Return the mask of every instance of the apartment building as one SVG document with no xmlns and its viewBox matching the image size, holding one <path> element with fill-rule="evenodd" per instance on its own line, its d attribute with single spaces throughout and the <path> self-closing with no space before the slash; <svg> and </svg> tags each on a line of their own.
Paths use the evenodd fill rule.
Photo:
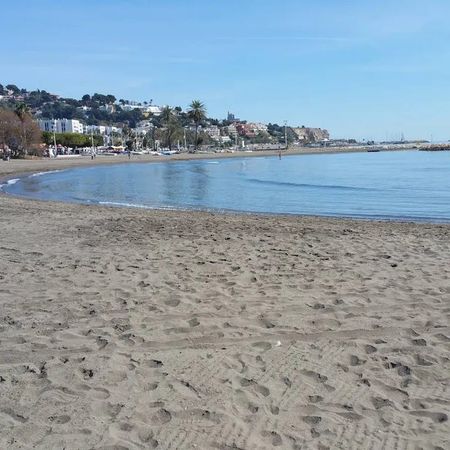
<svg viewBox="0 0 450 450">
<path fill-rule="evenodd" d="M 78 133 L 82 134 L 84 130 L 83 129 L 83 124 L 79 120 L 73 119 L 42 119 L 38 121 L 40 129 L 44 131 L 59 133 Z"/>
</svg>

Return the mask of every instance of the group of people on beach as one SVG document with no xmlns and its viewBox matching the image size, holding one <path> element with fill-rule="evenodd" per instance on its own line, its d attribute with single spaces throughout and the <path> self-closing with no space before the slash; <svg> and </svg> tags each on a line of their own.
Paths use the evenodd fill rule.
<svg viewBox="0 0 450 450">
<path fill-rule="evenodd" d="M 11 157 L 11 149 L 6 145 L 0 147 L 1 154 L 2 158 L 0 158 L 4 161 L 9 161 Z"/>
</svg>

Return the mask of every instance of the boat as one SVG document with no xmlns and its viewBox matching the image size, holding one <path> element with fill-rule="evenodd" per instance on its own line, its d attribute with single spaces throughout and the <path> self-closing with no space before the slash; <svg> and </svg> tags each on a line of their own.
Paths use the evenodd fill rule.
<svg viewBox="0 0 450 450">
<path fill-rule="evenodd" d="M 177 151 L 173 150 L 164 150 L 166 151 L 162 151 L 161 154 L 167 156 L 173 155 L 178 153 Z"/>
</svg>

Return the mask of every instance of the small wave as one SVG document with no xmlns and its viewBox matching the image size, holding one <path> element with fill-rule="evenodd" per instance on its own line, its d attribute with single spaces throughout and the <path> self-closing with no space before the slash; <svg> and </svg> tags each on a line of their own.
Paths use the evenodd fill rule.
<svg viewBox="0 0 450 450">
<path fill-rule="evenodd" d="M 5 181 L 7 182 L 3 184 L 3 186 L 12 185 L 13 185 L 20 181 L 20 179 L 18 178 L 14 178 L 16 179 L 12 179 Z"/>
<path fill-rule="evenodd" d="M 337 185 L 326 185 L 316 184 L 300 183 L 277 181 L 266 180 L 254 179 L 248 179 L 248 181 L 255 183 L 269 185 L 287 186 L 294 187 L 301 187 L 319 189 L 336 189 L 343 190 L 358 191 L 362 190 L 367 191 L 372 191 L 377 189 L 358 187 L 353 186 Z"/>
<path fill-rule="evenodd" d="M 115 202 L 103 201 L 99 201 L 98 204 L 102 205 L 111 206 L 115 206 L 128 207 L 137 208 L 150 209 L 152 208 L 145 205 L 132 203 L 120 202 Z"/>
<path fill-rule="evenodd" d="M 99 201 L 97 202 L 89 200 L 84 200 L 84 202 L 93 203 L 100 205 L 107 206 L 126 207 L 130 208 L 149 209 L 178 210 L 182 208 L 177 208 L 169 206 L 160 205 L 156 206 L 153 206 L 141 204 L 137 204 L 125 202 L 119 202 Z"/>
<path fill-rule="evenodd" d="M 6 181 L 5 183 L 1 184 L 0 185 L 0 190 L 3 190 L 3 188 L 16 184 L 16 183 L 21 180 L 17 178 L 13 179 L 11 179 Z"/>
<path fill-rule="evenodd" d="M 56 173 L 64 171 L 62 170 L 52 170 L 50 171 L 46 171 L 35 173 L 31 175 L 30 174 L 30 178 L 38 177 L 44 175 L 52 173 Z"/>
</svg>

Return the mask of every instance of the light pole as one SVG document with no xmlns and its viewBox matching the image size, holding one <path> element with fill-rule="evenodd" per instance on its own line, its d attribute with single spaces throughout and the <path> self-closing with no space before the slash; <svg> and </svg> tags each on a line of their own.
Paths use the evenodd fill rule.
<svg viewBox="0 0 450 450">
<path fill-rule="evenodd" d="M 54 156 L 56 159 L 57 155 L 57 151 L 56 134 L 56 122 L 57 124 L 56 119 L 54 119 L 53 126 L 53 131 L 54 149 Z"/>
<path fill-rule="evenodd" d="M 285 141 L 285 148 L 287 151 L 288 147 L 287 130 L 287 121 L 285 121 L 284 123 Z"/>
</svg>

